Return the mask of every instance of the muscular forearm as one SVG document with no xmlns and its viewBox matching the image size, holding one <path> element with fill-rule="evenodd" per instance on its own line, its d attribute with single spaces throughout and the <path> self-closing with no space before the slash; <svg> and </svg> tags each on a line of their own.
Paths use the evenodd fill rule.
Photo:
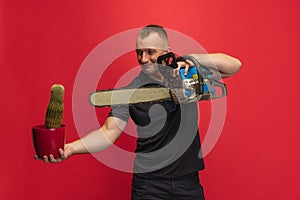
<svg viewBox="0 0 300 200">
<path fill-rule="evenodd" d="M 81 139 L 71 143 L 70 145 L 72 150 L 71 154 L 92 153 L 104 150 L 105 149 L 112 145 L 117 139 L 119 137 L 126 126 L 127 122 L 121 120 L 117 118 L 109 117 L 108 117 L 103 125 L 100 129 L 93 131 Z"/>
<path fill-rule="evenodd" d="M 72 147 L 72 153 L 70 154 L 77 154 L 90 153 L 94 153 L 103 150 L 107 148 L 113 144 L 113 140 L 112 142 L 103 132 L 102 129 L 100 129 L 90 133 L 81 139 L 75 141 L 70 144 Z"/>
<path fill-rule="evenodd" d="M 214 53 L 210 54 L 191 54 L 191 56 L 192 56 L 198 60 L 201 64 L 210 68 L 214 70 L 219 72 L 222 78 L 225 78 L 231 76 L 235 74 L 239 71 L 241 67 L 241 63 L 238 59 L 233 57 L 226 54 L 220 53 Z"/>
</svg>

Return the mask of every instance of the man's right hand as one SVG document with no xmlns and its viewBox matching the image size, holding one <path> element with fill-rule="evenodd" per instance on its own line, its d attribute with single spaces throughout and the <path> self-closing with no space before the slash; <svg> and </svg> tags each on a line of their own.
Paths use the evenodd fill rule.
<svg viewBox="0 0 300 200">
<path fill-rule="evenodd" d="M 73 151 L 73 146 L 72 148 L 71 144 L 66 144 L 64 148 L 64 150 L 60 149 L 59 148 L 60 157 L 58 158 L 54 158 L 54 156 L 52 154 L 47 156 L 48 155 L 45 155 L 41 158 L 40 158 L 36 155 L 33 157 L 37 160 L 42 160 L 46 163 L 57 163 L 61 162 L 65 160 L 71 156 Z"/>
</svg>

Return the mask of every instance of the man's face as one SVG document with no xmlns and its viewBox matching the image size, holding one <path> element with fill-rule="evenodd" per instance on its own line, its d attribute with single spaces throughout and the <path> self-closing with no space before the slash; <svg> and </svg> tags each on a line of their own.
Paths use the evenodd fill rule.
<svg viewBox="0 0 300 200">
<path fill-rule="evenodd" d="M 148 75 L 153 74 L 158 71 L 158 67 L 156 63 L 158 57 L 168 52 L 168 47 L 164 44 L 166 44 L 165 40 L 164 42 L 157 33 L 151 33 L 150 35 L 144 38 L 143 39 L 139 37 L 137 38 L 136 47 L 137 58 L 140 65 L 141 65 L 143 73 L 148 74 Z"/>
</svg>

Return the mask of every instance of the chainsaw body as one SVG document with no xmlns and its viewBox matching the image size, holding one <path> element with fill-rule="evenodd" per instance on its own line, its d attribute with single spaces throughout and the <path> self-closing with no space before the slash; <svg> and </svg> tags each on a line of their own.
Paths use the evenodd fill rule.
<svg viewBox="0 0 300 200">
<path fill-rule="evenodd" d="M 227 95 L 226 85 L 225 84 L 213 79 L 213 73 L 207 67 L 202 65 L 194 58 L 190 56 L 184 56 L 176 58 L 174 53 L 170 52 L 159 57 L 157 61 L 160 70 L 169 83 L 169 87 L 171 90 L 173 100 L 176 96 L 178 103 L 187 103 L 194 102 L 202 100 L 208 100 L 223 97 Z M 188 60 L 195 64 L 188 69 L 188 73 L 184 76 L 184 68 L 179 69 L 181 75 L 175 77 L 171 76 L 171 70 L 178 68 L 177 62 L 182 61 L 186 62 Z"/>
</svg>

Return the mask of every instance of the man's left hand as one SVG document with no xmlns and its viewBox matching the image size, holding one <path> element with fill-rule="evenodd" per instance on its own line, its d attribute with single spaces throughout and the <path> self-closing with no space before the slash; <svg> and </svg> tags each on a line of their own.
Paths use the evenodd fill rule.
<svg viewBox="0 0 300 200">
<path fill-rule="evenodd" d="M 185 61 L 181 61 L 177 62 L 178 68 L 177 68 L 173 70 L 172 70 L 171 74 L 172 73 L 171 75 L 174 77 L 178 76 L 180 73 L 180 69 L 184 68 L 184 75 L 187 75 L 188 71 L 191 66 L 193 66 L 193 63 L 191 61 L 187 60 Z"/>
</svg>

